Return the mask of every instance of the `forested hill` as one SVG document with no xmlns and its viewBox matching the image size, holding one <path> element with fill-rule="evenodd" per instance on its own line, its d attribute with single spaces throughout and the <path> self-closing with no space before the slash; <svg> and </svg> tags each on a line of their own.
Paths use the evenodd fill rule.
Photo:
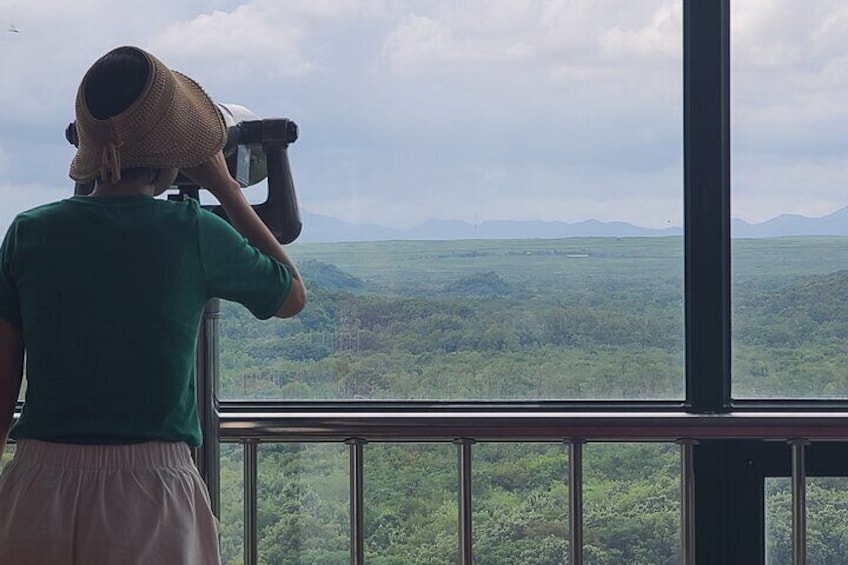
<svg viewBox="0 0 848 565">
<path fill-rule="evenodd" d="M 299 270 L 309 282 L 310 287 L 318 287 L 325 290 L 342 290 L 354 292 L 363 289 L 365 285 L 362 280 L 343 271 L 334 265 L 322 261 L 311 259 L 303 260 L 299 265 Z"/>
</svg>

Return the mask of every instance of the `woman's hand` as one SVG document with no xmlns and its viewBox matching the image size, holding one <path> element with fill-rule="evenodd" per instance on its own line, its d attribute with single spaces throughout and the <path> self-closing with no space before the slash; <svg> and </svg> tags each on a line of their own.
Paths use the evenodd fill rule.
<svg viewBox="0 0 848 565">
<path fill-rule="evenodd" d="M 219 201 L 224 200 L 234 192 L 240 192 L 241 188 L 229 173 L 222 151 L 219 151 L 203 163 L 194 167 L 181 169 L 181 172 L 201 187 L 204 188 L 214 195 Z"/>
</svg>

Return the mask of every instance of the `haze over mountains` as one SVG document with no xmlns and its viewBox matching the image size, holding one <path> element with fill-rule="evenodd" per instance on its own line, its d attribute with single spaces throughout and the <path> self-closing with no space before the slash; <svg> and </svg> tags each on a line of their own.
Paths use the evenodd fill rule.
<svg viewBox="0 0 848 565">
<path fill-rule="evenodd" d="M 512 239 L 547 239 L 571 237 L 651 237 L 681 235 L 682 229 L 676 226 L 663 229 L 644 228 L 625 222 L 604 222 L 593 220 L 571 223 L 556 221 L 511 221 L 507 220 L 487 221 L 477 224 L 456 220 L 429 220 L 406 231 L 373 224 L 354 224 L 332 217 L 315 214 L 302 210 L 303 230 L 299 240 L 305 242 L 330 242 L 399 240 Z M 830 214 L 820 217 L 809 217 L 793 214 L 784 214 L 764 222 L 752 224 L 739 219 L 732 219 L 732 238 L 747 238 L 815 235 L 835 236 L 848 236 L 848 205 Z"/>
</svg>

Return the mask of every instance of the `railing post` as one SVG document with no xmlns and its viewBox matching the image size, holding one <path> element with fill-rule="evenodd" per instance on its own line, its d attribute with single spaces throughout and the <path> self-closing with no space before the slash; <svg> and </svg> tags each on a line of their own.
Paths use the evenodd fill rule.
<svg viewBox="0 0 848 565">
<path fill-rule="evenodd" d="M 459 535 L 460 561 L 461 565 L 473 565 L 473 544 L 472 515 L 473 511 L 472 496 L 472 447 L 474 440 L 466 438 L 455 440 L 458 447 L 459 511 Z"/>
<path fill-rule="evenodd" d="M 694 470 L 694 447 L 698 442 L 692 439 L 682 439 L 677 442 L 681 447 L 681 495 L 682 503 L 681 507 L 682 551 L 682 565 L 695 565 L 695 493 Z"/>
<path fill-rule="evenodd" d="M 361 439 L 349 439 L 345 442 L 349 447 L 350 477 L 350 565 L 364 565 L 365 561 L 364 554 L 364 457 L 364 451 L 363 447 L 366 442 Z"/>
<path fill-rule="evenodd" d="M 583 565 L 583 462 L 582 451 L 584 440 L 575 438 L 568 441 L 569 449 L 569 522 L 570 542 L 569 546 L 570 558 L 569 565 Z"/>
<path fill-rule="evenodd" d="M 218 346 L 218 322 L 220 314 L 220 299 L 210 299 L 206 305 L 198 337 L 196 353 L 196 389 L 198 415 L 203 437 L 203 445 L 195 450 L 194 457 L 199 472 L 207 486 L 213 512 L 220 519 L 220 456 L 218 402 L 217 398 L 219 357 Z"/>
<path fill-rule="evenodd" d="M 805 447 L 809 442 L 803 439 L 794 439 L 789 441 L 791 448 L 792 490 L 792 521 L 793 553 L 793 565 L 806 565 L 807 561 L 806 556 L 806 482 Z"/>
<path fill-rule="evenodd" d="M 258 439 L 246 439 L 241 442 L 243 447 L 244 501 L 244 565 L 256 565 L 258 561 L 258 484 Z"/>
</svg>

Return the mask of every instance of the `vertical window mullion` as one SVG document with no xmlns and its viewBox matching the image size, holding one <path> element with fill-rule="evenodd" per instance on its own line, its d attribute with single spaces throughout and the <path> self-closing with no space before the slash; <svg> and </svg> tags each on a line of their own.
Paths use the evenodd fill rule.
<svg viewBox="0 0 848 565">
<path fill-rule="evenodd" d="M 686 402 L 692 412 L 727 412 L 730 408 L 730 217 L 729 0 L 684 0 L 684 203 L 686 348 Z"/>
</svg>

